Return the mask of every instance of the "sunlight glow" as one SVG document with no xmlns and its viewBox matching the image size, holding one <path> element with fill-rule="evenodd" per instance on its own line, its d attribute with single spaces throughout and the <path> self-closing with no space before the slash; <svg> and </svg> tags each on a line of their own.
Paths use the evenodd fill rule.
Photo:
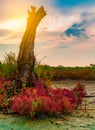
<svg viewBox="0 0 95 130">
<path fill-rule="evenodd" d="M 25 28 L 26 22 L 26 18 L 24 17 L 21 17 L 17 18 L 6 21 L 0 23 L 0 29 L 13 30 L 11 31 L 16 30 L 23 28 Z"/>
</svg>

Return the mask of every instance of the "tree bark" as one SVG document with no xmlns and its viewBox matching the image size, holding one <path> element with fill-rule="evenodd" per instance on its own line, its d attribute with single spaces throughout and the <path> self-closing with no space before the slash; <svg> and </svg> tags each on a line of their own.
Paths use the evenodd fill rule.
<svg viewBox="0 0 95 130">
<path fill-rule="evenodd" d="M 43 6 L 41 6 L 36 12 L 36 8 L 33 6 L 31 6 L 31 12 L 29 9 L 28 12 L 29 17 L 28 17 L 26 29 L 20 45 L 19 53 L 18 58 L 18 80 L 22 83 L 20 84 L 25 83 L 28 87 L 31 86 L 32 82 L 33 75 L 34 69 L 35 60 L 34 51 L 34 44 L 36 32 L 36 29 L 39 24 L 41 20 L 46 14 L 46 13 Z"/>
</svg>

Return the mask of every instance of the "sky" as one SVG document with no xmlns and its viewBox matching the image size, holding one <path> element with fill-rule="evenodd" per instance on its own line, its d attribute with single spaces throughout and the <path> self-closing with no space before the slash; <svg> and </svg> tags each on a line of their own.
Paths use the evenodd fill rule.
<svg viewBox="0 0 95 130">
<path fill-rule="evenodd" d="M 46 65 L 56 66 L 60 65 L 65 66 L 88 66 L 91 64 L 95 64 L 95 0 L 0 0 L 0 60 L 4 60 L 4 57 L 6 53 L 13 52 L 17 55 L 18 55 L 20 43 L 24 33 L 26 26 L 27 19 L 28 15 L 27 11 L 30 7 L 32 5 L 36 6 L 38 8 L 43 5 L 45 9 L 47 14 L 42 20 L 37 29 L 35 43 L 35 54 L 36 58 L 38 61 L 42 61 L 42 64 L 48 64 Z"/>
</svg>

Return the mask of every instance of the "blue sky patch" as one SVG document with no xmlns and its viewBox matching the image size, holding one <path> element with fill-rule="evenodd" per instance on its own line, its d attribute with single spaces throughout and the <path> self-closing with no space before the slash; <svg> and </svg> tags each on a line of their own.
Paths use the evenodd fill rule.
<svg viewBox="0 0 95 130">
<path fill-rule="evenodd" d="M 95 1 L 93 0 L 54 0 L 54 5 L 58 7 L 70 6 L 71 7 L 79 5 L 83 5 L 81 4 L 85 5 L 84 4 L 86 5 L 90 3 L 90 4 L 95 3 Z"/>
</svg>

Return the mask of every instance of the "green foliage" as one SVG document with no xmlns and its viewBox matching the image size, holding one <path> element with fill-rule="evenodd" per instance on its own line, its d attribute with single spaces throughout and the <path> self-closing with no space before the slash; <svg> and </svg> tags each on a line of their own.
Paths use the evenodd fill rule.
<svg viewBox="0 0 95 130">
<path fill-rule="evenodd" d="M 90 66 L 82 67 L 77 67 L 79 66 L 73 67 L 65 67 L 60 65 L 56 67 L 51 66 L 47 65 L 42 65 L 41 63 L 42 61 L 37 62 L 37 59 L 36 61 L 34 70 L 40 80 L 40 78 L 46 79 L 47 83 L 47 84 L 51 82 L 49 81 L 58 80 L 68 79 L 79 80 L 95 80 L 95 66 L 94 64 L 90 64 Z M 10 53 L 5 55 L 4 63 L 0 61 L 0 77 L 7 78 L 11 78 L 15 76 L 16 76 L 17 72 L 17 59 L 14 53 L 10 52 Z M 45 56 L 42 60 L 46 58 Z M 23 87 L 25 86 L 24 84 Z"/>
<path fill-rule="evenodd" d="M 17 61 L 16 57 L 14 53 L 10 52 L 8 55 L 6 52 L 5 58 L 3 62 L 0 62 L 0 77 L 9 78 L 13 76 L 14 75 L 16 75 L 17 71 Z"/>
<path fill-rule="evenodd" d="M 84 67 L 68 67 L 60 66 L 54 67 L 46 65 L 40 65 L 36 67 L 35 70 L 36 75 L 37 73 L 38 78 L 43 78 L 53 80 L 61 80 L 66 79 L 81 80 L 95 80 L 95 65 L 92 65 Z"/>
<path fill-rule="evenodd" d="M 2 113 L 3 112 L 5 111 L 5 107 L 9 106 L 8 105 L 8 98 L 6 90 L 6 87 L 5 87 L 7 83 L 9 86 L 9 80 L 8 82 L 4 82 L 4 80 L 0 79 L 0 105 L 2 109 Z"/>
<path fill-rule="evenodd" d="M 40 78 L 48 79 L 52 80 L 54 76 L 56 73 L 55 68 L 53 67 L 51 67 L 47 65 L 39 65 L 39 66 L 35 68 L 35 71 L 39 79 Z"/>
</svg>

